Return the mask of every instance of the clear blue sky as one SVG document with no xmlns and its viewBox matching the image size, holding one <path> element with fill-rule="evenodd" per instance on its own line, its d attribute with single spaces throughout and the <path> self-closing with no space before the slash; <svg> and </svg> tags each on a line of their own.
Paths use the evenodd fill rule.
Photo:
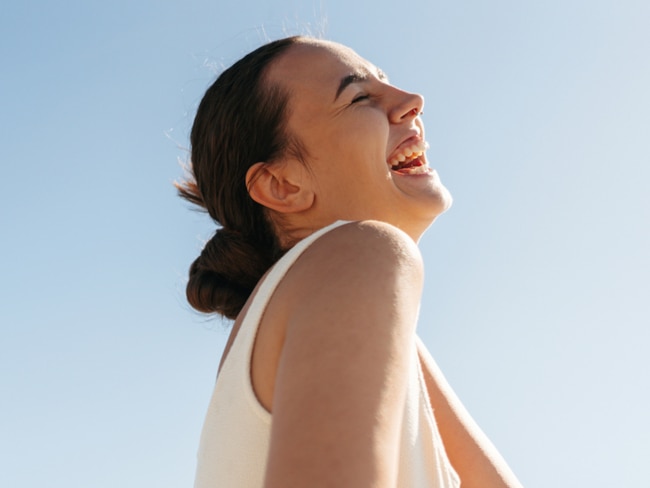
<svg viewBox="0 0 650 488">
<path fill-rule="evenodd" d="M 311 32 L 347 44 L 387 72 L 395 85 L 424 94 L 430 158 L 456 199 L 453 208 L 432 227 L 421 243 L 427 274 L 419 330 L 461 398 L 527 487 L 647 487 L 647 459 L 650 448 L 650 223 L 650 4 L 646 0 L 436 1 L 391 2 L 295 1 L 71 1 L 24 0 L 5 4 L 0 20 L 0 147 L 2 151 L 0 269 L 0 487 L 191 487 L 199 434 L 228 325 L 193 314 L 184 300 L 185 271 L 214 227 L 204 215 L 189 210 L 175 195 L 171 182 L 182 174 L 177 160 L 187 158 L 188 133 L 197 103 L 217 71 L 270 37 Z"/>
</svg>

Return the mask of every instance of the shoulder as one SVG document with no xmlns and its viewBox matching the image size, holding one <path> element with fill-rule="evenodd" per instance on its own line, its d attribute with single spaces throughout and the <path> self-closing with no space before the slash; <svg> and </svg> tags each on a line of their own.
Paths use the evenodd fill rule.
<svg viewBox="0 0 650 488">
<path fill-rule="evenodd" d="M 308 268 L 311 273 L 320 270 L 326 271 L 333 266 L 350 266 L 351 270 L 358 270 L 366 266 L 383 269 L 391 268 L 397 271 L 418 274 L 423 272 L 422 258 L 416 243 L 405 233 L 392 225 L 377 221 L 361 221 L 346 223 L 329 231 L 316 239 L 296 262 L 294 275 L 300 277 L 302 268 Z"/>
<path fill-rule="evenodd" d="M 359 314 L 365 317 L 376 317 L 380 314 L 410 316 L 413 310 L 417 311 L 423 283 L 423 264 L 419 250 L 411 238 L 399 229 L 385 223 L 373 221 L 363 221 L 344 224 L 322 235 L 308 247 L 285 276 L 283 286 L 284 304 L 289 316 L 294 316 L 299 324 L 305 324 L 305 315 L 312 315 L 310 324 L 318 320 L 314 315 L 317 310 L 323 320 L 335 319 L 340 322 L 343 318 Z M 409 313 L 402 313 L 408 308 Z"/>
</svg>

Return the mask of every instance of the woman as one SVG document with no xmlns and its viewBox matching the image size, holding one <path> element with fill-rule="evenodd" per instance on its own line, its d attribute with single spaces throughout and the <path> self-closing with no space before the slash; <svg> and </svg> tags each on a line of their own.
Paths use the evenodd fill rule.
<svg viewBox="0 0 650 488">
<path fill-rule="evenodd" d="M 482 487 L 520 486 L 515 477 L 464 411 L 415 333 L 424 270 L 416 242 L 437 216 L 448 208 L 452 199 L 426 160 L 421 96 L 404 92 L 390 85 L 381 71 L 345 46 L 300 36 L 274 41 L 250 53 L 224 72 L 206 93 L 198 109 L 191 136 L 193 175 L 178 187 L 184 197 L 204 207 L 221 227 L 191 267 L 187 293 L 190 304 L 202 312 L 216 312 L 235 320 L 224 354 L 202 434 L 196 487 L 432 487 L 445 486 Z"/>
</svg>

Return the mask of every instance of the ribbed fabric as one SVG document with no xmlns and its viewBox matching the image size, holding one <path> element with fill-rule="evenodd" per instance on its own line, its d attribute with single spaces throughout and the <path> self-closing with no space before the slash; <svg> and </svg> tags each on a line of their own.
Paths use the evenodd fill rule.
<svg viewBox="0 0 650 488">
<path fill-rule="evenodd" d="M 259 288 L 246 314 L 217 379 L 204 424 L 199 448 L 195 488 L 259 488 L 263 485 L 270 435 L 272 416 L 258 401 L 252 388 L 250 366 L 254 342 L 260 320 L 269 300 L 277 286 L 296 259 L 319 237 L 330 230 L 347 222 L 338 222 L 316 232 L 298 243 L 275 264 Z M 416 350 L 414 338 L 407 396 L 405 406 L 400 450 L 398 488 L 456 488 L 460 486 L 458 478 L 447 458 L 429 402 Z"/>
</svg>

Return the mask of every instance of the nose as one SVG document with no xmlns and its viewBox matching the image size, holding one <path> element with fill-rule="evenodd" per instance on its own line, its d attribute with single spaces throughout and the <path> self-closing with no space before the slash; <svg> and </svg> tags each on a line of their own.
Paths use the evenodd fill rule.
<svg viewBox="0 0 650 488">
<path fill-rule="evenodd" d="M 415 118 L 421 113 L 424 105 L 424 99 L 421 95 L 400 90 L 396 90 L 394 104 L 389 113 L 389 118 L 391 123 L 398 124 Z"/>
</svg>

